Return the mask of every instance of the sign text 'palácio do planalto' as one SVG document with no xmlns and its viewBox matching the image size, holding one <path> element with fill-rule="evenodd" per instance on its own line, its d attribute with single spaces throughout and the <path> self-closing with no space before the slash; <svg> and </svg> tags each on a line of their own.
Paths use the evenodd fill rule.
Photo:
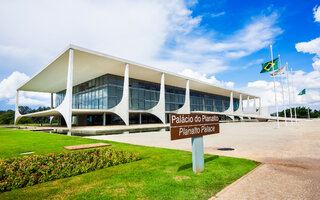
<svg viewBox="0 0 320 200">
<path fill-rule="evenodd" d="M 213 134 L 219 133 L 219 119 L 218 115 L 212 114 L 171 114 L 170 116 L 171 134 L 171 140 L 183 139 L 184 138 L 196 137 Z"/>
</svg>

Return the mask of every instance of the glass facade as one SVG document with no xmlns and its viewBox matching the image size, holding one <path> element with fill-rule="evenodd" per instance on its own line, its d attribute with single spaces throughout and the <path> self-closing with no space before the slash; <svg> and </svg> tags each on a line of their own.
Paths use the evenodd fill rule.
<svg viewBox="0 0 320 200">
<path fill-rule="evenodd" d="M 190 93 L 190 110 L 193 111 L 205 111 L 222 112 L 226 111 L 229 108 L 230 104 L 230 99 L 231 98 L 222 96 L 209 94 L 191 90 Z M 238 100 L 234 99 L 234 102 Z"/>
<path fill-rule="evenodd" d="M 131 110 L 147 110 L 153 107 L 158 103 L 160 95 L 160 84 L 149 82 L 133 79 L 129 79 L 129 99 L 130 97 L 129 108 Z"/>
<path fill-rule="evenodd" d="M 123 85 L 124 77 L 112 75 L 110 73 L 105 75 L 101 76 L 73 87 L 72 109 L 109 109 L 117 105 L 121 100 L 123 92 Z M 160 94 L 160 84 L 133 79 L 129 79 L 129 110 L 147 110 L 153 107 L 158 103 Z M 228 109 L 230 104 L 230 98 L 191 90 L 190 93 L 190 107 L 191 111 L 207 111 L 222 112 Z M 165 111 L 173 111 L 177 110 L 183 106 L 185 101 L 185 89 L 171 86 L 165 86 Z M 66 90 L 56 93 L 56 107 L 61 104 L 65 96 Z M 239 109 L 239 99 L 234 99 L 234 110 Z"/>
<path fill-rule="evenodd" d="M 113 107 L 119 103 L 122 97 L 123 89 L 123 77 L 107 74 L 96 78 L 73 87 L 73 91 L 72 106 L 73 109 L 108 109 Z M 66 90 L 56 93 L 56 107 L 61 104 L 65 96 Z"/>
<path fill-rule="evenodd" d="M 234 111 L 238 110 L 239 106 L 240 99 L 239 101 L 239 99 L 235 99 L 234 97 L 233 102 L 234 106 L 233 104 L 234 108 Z"/>
<path fill-rule="evenodd" d="M 165 86 L 165 110 L 168 111 L 172 111 L 177 110 L 183 106 L 185 101 L 185 89 L 173 87 L 171 86 Z"/>
</svg>

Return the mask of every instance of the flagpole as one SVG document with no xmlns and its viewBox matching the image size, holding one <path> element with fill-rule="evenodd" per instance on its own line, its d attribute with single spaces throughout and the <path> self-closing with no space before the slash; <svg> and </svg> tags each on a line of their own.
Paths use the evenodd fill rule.
<svg viewBox="0 0 320 200">
<path fill-rule="evenodd" d="M 282 92 L 283 107 L 284 110 L 285 124 L 287 127 L 287 123 L 286 110 L 285 102 L 284 91 L 283 84 L 282 75 L 282 71 L 281 67 L 282 67 L 281 63 L 280 54 L 277 56 L 279 56 L 280 70 L 281 68 L 280 75 L 280 81 Z"/>
<path fill-rule="evenodd" d="M 310 116 L 309 105 L 308 108 L 308 118 L 310 121 Z M 307 103 L 307 97 L 306 99 L 307 95 L 306 89 L 305 88 L 305 93 L 306 105 Z"/>
<path fill-rule="evenodd" d="M 291 94 L 289 80 L 289 75 L 288 62 L 286 62 L 286 69 L 287 83 L 288 92 L 289 104 L 290 112 L 291 124 L 293 123 L 292 119 L 293 115 L 292 117 L 292 111 L 291 98 Z"/>
<path fill-rule="evenodd" d="M 278 107 L 277 100 L 276 89 L 275 80 L 275 76 L 273 76 L 274 86 L 275 100 L 276 108 L 277 124 L 277 128 L 281 127 L 280 126 L 279 122 Z M 274 69 L 273 60 L 273 56 L 272 45 L 270 45 L 271 55 L 272 67 L 273 73 L 274 75 Z"/>
<path fill-rule="evenodd" d="M 297 118 L 296 107 L 295 100 L 295 96 L 293 93 L 293 101 L 295 116 L 295 121 L 297 124 Z M 291 79 L 292 89 L 293 87 L 293 78 L 291 78 Z M 291 76 L 293 76 L 293 71 L 291 67 Z"/>
</svg>

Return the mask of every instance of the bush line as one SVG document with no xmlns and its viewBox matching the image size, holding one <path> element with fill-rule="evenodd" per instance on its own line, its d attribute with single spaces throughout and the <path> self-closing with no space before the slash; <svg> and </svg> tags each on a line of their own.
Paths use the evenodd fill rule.
<svg viewBox="0 0 320 200">
<path fill-rule="evenodd" d="M 17 188 L 21 188 L 27 186 L 31 186 L 36 184 L 58 179 L 69 177 L 108 167 L 131 162 L 136 161 L 141 159 L 140 155 L 132 153 L 112 150 L 112 149 L 103 149 L 95 149 L 80 151 L 61 153 L 57 154 L 39 155 L 19 157 L 3 160 L 0 161 L 0 192 L 7 191 Z"/>
</svg>

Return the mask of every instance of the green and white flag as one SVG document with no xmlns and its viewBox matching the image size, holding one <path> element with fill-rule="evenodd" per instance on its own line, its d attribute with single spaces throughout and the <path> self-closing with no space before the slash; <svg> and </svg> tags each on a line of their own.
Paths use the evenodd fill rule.
<svg viewBox="0 0 320 200">
<path fill-rule="evenodd" d="M 305 95 L 306 93 L 306 89 L 304 89 L 297 95 Z"/>
<path fill-rule="evenodd" d="M 273 67 L 275 71 L 276 70 L 280 67 L 278 67 L 279 58 L 277 58 L 272 61 L 274 62 L 270 61 L 262 64 L 262 69 L 260 73 L 264 73 L 273 71 Z"/>
</svg>

